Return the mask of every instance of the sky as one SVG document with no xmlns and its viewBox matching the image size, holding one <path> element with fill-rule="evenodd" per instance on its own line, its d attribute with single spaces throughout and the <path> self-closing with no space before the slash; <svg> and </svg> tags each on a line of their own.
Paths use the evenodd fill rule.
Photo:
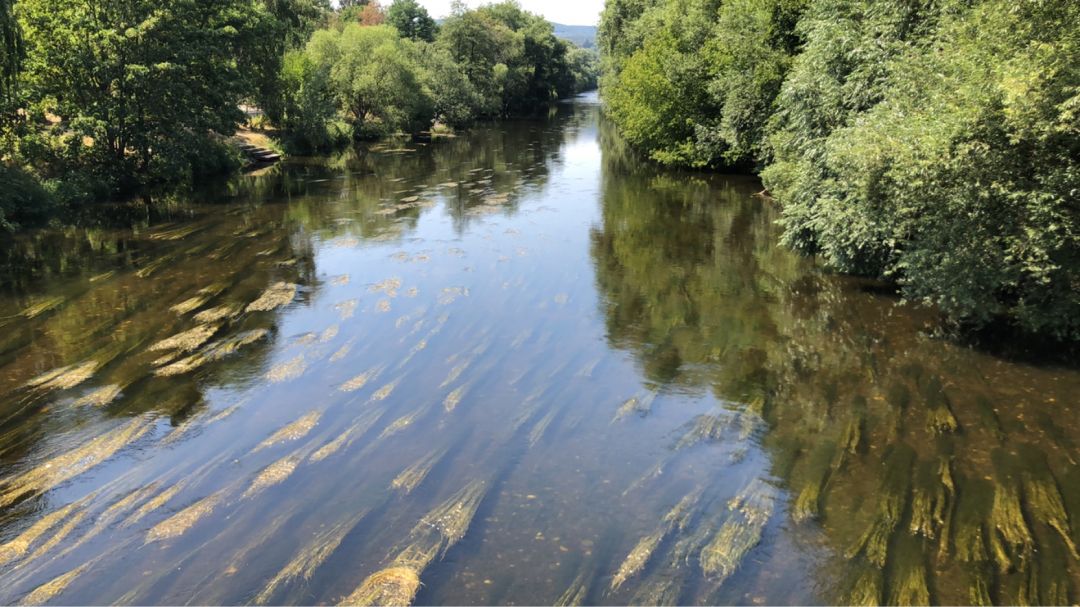
<svg viewBox="0 0 1080 607">
<path fill-rule="evenodd" d="M 520 5 L 526 10 L 544 16 L 550 21 L 571 25 L 597 25 L 599 21 L 599 15 L 603 7 L 604 0 L 518 0 Z M 433 17 L 440 18 L 447 16 L 450 11 L 451 0 L 418 0 L 420 4 L 424 5 Z M 471 7 L 490 3 L 495 0 L 467 0 L 466 3 Z"/>
</svg>

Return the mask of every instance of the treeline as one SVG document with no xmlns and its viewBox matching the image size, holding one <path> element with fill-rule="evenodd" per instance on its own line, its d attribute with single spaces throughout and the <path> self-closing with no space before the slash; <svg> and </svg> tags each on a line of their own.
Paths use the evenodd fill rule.
<svg viewBox="0 0 1080 607">
<path fill-rule="evenodd" d="M 632 144 L 660 163 L 680 166 L 755 169 L 782 208 L 783 241 L 843 272 L 891 279 L 907 299 L 935 304 L 953 321 L 975 327 L 1004 318 L 1025 330 L 1072 340 L 1080 339 L 1080 26 L 1080 2 L 1061 0 L 608 0 L 601 24 L 602 86 L 606 110 Z"/>
<path fill-rule="evenodd" d="M 441 28 L 414 0 L 396 0 L 386 8 L 366 0 L 343 0 L 338 7 L 325 0 L 102 0 L 91 2 L 54 2 L 50 0 L 0 0 L 0 230 L 38 221 L 61 208 L 183 184 L 202 176 L 237 168 L 241 158 L 227 140 L 246 119 L 242 104 L 259 107 L 286 140 L 308 150 L 398 131 L 415 132 L 440 124 L 459 128 L 476 119 L 523 111 L 595 85 L 599 65 L 595 56 L 555 38 L 549 23 L 508 1 L 474 10 L 458 9 Z"/>
<path fill-rule="evenodd" d="M 477 120 L 531 111 L 552 101 L 596 87 L 599 69 L 596 52 L 577 47 L 553 36 L 553 26 L 541 17 L 524 11 L 514 2 L 503 2 L 468 11 L 459 7 L 440 27 L 415 0 L 397 0 L 384 12 L 375 4 L 345 6 L 342 17 L 315 32 L 306 45 L 285 55 L 281 103 L 271 105 L 281 113 L 275 116 L 292 135 L 292 143 L 303 149 L 320 149 L 346 138 L 373 138 L 392 132 L 416 132 L 430 129 L 434 123 L 456 129 Z"/>
</svg>

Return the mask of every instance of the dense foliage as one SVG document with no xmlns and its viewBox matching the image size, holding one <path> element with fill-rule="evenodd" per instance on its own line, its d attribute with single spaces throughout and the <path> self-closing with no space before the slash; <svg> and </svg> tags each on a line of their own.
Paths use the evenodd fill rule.
<svg viewBox="0 0 1080 607">
<path fill-rule="evenodd" d="M 284 124 L 292 136 L 292 143 L 301 149 L 318 149 L 349 135 L 363 139 L 393 132 L 418 133 L 440 124 L 459 128 L 476 119 L 528 112 L 557 99 L 596 86 L 598 67 L 595 53 L 572 46 L 554 36 L 552 25 L 542 18 L 522 10 L 515 2 L 503 2 L 470 10 L 460 7 L 438 28 L 425 9 L 413 0 L 397 0 L 383 13 L 377 4 L 357 2 L 344 6 L 338 18 L 312 36 L 305 48 L 292 52 L 285 60 L 286 86 Z M 372 18 L 372 10 L 380 13 L 380 18 Z"/>
<path fill-rule="evenodd" d="M 21 0 L 0 6 L 0 29 L 4 37 L 5 92 L 1 127 L 0 224 L 10 229 L 12 222 L 31 220 L 50 204 L 70 204 L 187 181 L 196 176 L 235 166 L 239 158 L 224 142 L 243 118 L 239 104 L 269 101 L 279 94 L 282 57 L 291 40 L 305 39 L 329 5 L 325 0 L 181 0 L 166 3 L 149 0 L 103 0 L 92 3 Z"/>
<path fill-rule="evenodd" d="M 906 298 L 937 305 L 950 319 L 975 325 L 1006 317 L 1023 329 L 1080 339 L 1080 104 L 1080 6 L 1074 2 L 1044 0 L 1020 3 L 994 0 L 608 0 L 601 27 L 606 109 L 629 142 L 660 163 L 706 167 L 756 166 L 782 209 L 783 241 L 842 271 L 887 278 L 899 283 Z"/>
<path fill-rule="evenodd" d="M 39 0 L 0 0 L 0 229 L 36 219 L 45 209 L 190 182 L 197 176 L 234 169 L 241 158 L 228 141 L 246 120 L 243 105 L 260 108 L 267 121 L 299 149 L 313 150 L 397 131 L 416 133 L 429 130 L 436 124 L 457 128 L 479 118 L 526 111 L 597 84 L 597 56 L 554 37 L 551 24 L 508 1 L 468 11 L 461 6 L 441 29 L 416 0 L 395 0 L 387 9 L 374 0 L 309 0 L 100 0 L 91 3 Z"/>
</svg>

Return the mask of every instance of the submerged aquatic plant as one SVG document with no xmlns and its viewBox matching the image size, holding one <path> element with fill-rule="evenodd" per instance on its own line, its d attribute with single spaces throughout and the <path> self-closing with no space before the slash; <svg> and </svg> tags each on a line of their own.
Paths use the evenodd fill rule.
<svg viewBox="0 0 1080 607">
<path fill-rule="evenodd" d="M 590 588 L 588 573 L 583 570 L 574 580 L 557 600 L 553 603 L 554 607 L 578 607 L 585 604 Z"/>
<path fill-rule="evenodd" d="M 554 410 L 549 412 L 536 423 L 530 431 L 528 437 L 528 443 L 530 447 L 534 446 L 540 441 L 555 418 L 557 411 Z"/>
<path fill-rule="evenodd" d="M 27 319 L 32 319 L 62 305 L 67 299 L 62 296 L 56 296 L 54 297 L 46 298 L 23 309 L 19 315 Z"/>
<path fill-rule="evenodd" d="M 46 515 L 34 523 L 24 531 L 14 538 L 0 546 L 0 567 L 26 554 L 34 543 L 39 539 L 50 529 L 65 519 L 80 507 L 80 502 L 73 502 Z"/>
<path fill-rule="evenodd" d="M 183 352 L 192 351 L 203 345 L 207 341 L 219 330 L 220 325 L 208 324 L 204 324 L 157 342 L 148 348 L 149 351 L 176 350 Z"/>
<path fill-rule="evenodd" d="M 83 445 L 54 457 L 11 479 L 0 494 L 0 507 L 9 505 L 24 495 L 44 492 L 66 481 L 78 476 L 109 458 L 121 449 L 139 439 L 154 427 L 155 423 L 138 417 L 102 434 Z"/>
<path fill-rule="evenodd" d="M 366 412 L 356 419 L 352 425 L 335 438 L 314 452 L 310 457 L 310 461 L 318 462 L 332 455 L 364 434 L 384 415 L 386 409 L 375 409 Z"/>
<path fill-rule="evenodd" d="M 41 605 L 46 603 L 61 593 L 93 563 L 89 561 L 37 587 L 22 600 L 22 604 L 27 605 Z"/>
<path fill-rule="evenodd" d="M 242 311 L 241 305 L 233 304 L 225 304 L 217 306 L 201 311 L 192 318 L 197 322 L 202 323 L 214 323 L 229 318 L 234 317 Z"/>
<path fill-rule="evenodd" d="M 462 385 L 450 392 L 444 400 L 443 405 L 447 413 L 453 412 L 460 402 L 468 388 L 468 385 Z"/>
<path fill-rule="evenodd" d="M 70 365 L 51 370 L 28 381 L 25 385 L 39 391 L 48 391 L 70 389 L 84 382 L 92 377 L 102 365 L 95 360 L 88 360 L 83 362 Z"/>
<path fill-rule="evenodd" d="M 900 521 L 907 500 L 910 483 L 910 475 L 914 452 L 909 446 L 900 442 L 892 448 L 883 463 L 883 475 L 872 520 L 867 528 L 847 551 L 848 558 L 853 558 L 863 551 L 869 561 L 879 567 L 885 567 L 889 540 Z"/>
<path fill-rule="evenodd" d="M 294 454 L 285 457 L 271 464 L 265 468 L 259 473 L 245 492 L 242 497 L 247 498 L 258 494 L 270 487 L 285 481 L 293 472 L 302 460 L 302 456 Z"/>
<path fill-rule="evenodd" d="M 155 375 L 162 376 L 172 376 L 190 372 L 208 363 L 222 359 L 238 350 L 263 338 L 269 333 L 266 329 L 257 329 L 238 333 L 207 345 L 197 352 L 176 362 L 160 368 L 155 371 Z"/>
<path fill-rule="evenodd" d="M 889 561 L 889 605 L 913 605 L 918 606 L 931 604 L 926 574 L 926 564 L 924 558 L 923 540 L 912 535 L 903 533 L 895 540 L 893 553 Z"/>
<path fill-rule="evenodd" d="M 316 533 L 311 542 L 307 545 L 283 568 L 272 578 L 254 600 L 255 604 L 267 604 L 278 588 L 297 580 L 309 581 L 317 570 L 337 549 L 346 536 L 364 515 L 364 513 L 352 517 L 348 520 Z"/>
<path fill-rule="evenodd" d="M 667 530 L 662 528 L 657 530 L 642 538 L 634 547 L 623 561 L 612 580 L 610 587 L 612 591 L 617 590 L 626 580 L 635 575 L 643 569 L 654 552 L 666 535 Z"/>
<path fill-rule="evenodd" d="M 403 377 L 398 377 L 385 385 L 373 393 L 368 402 L 378 402 L 384 400 L 390 396 L 403 379 Z"/>
<path fill-rule="evenodd" d="M 437 530 L 445 539 L 446 545 L 443 552 L 463 538 L 476 512 L 488 489 L 488 484 L 483 481 L 477 480 L 471 482 L 439 506 L 423 517 L 416 529 L 431 528 Z"/>
<path fill-rule="evenodd" d="M 257 452 L 261 450 L 284 442 L 293 441 L 306 436 L 317 424 L 321 417 L 321 412 L 317 411 L 311 411 L 295 421 L 288 424 L 263 441 L 255 448 L 253 452 Z"/>
<path fill-rule="evenodd" d="M 307 367 L 304 355 L 301 354 L 287 361 L 278 364 L 271 368 L 266 374 L 266 379 L 272 383 L 278 383 L 298 378 L 303 374 Z"/>
<path fill-rule="evenodd" d="M 420 586 L 420 580 L 419 573 L 411 567 L 399 566 L 393 566 L 379 571 L 366 578 L 360 586 L 340 603 L 340 605 L 361 605 L 406 607 L 411 604 Z"/>
<path fill-rule="evenodd" d="M 685 496 L 662 518 L 660 526 L 652 533 L 642 538 L 629 553 L 620 566 L 613 579 L 610 588 L 613 592 L 629 579 L 644 569 L 656 549 L 672 530 L 678 529 L 682 530 L 687 526 L 695 508 L 702 494 L 701 489 L 696 489 Z"/>
<path fill-rule="evenodd" d="M 728 505 L 731 514 L 713 538 L 701 551 L 700 562 L 703 572 L 721 584 L 737 570 L 743 559 L 761 540 L 765 526 L 772 516 L 776 494 L 775 488 L 760 479 L 755 479 L 737 496 Z"/>
<path fill-rule="evenodd" d="M 158 541 L 175 538 L 183 534 L 202 519 L 211 513 L 224 497 L 224 492 L 219 491 L 200 500 L 154 526 L 146 534 L 145 543 L 149 544 Z"/>
<path fill-rule="evenodd" d="M 864 561 L 856 563 L 850 575 L 851 579 L 844 603 L 852 606 L 869 607 L 876 607 L 883 604 L 882 600 L 883 590 L 883 573 L 881 569 Z"/>
<path fill-rule="evenodd" d="M 354 377 L 343 384 L 339 389 L 344 392 L 352 392 L 360 389 L 369 382 L 374 379 L 382 372 L 384 365 L 378 365 Z"/>
<path fill-rule="evenodd" d="M 654 391 L 650 391 L 644 396 L 640 398 L 636 396 L 630 398 L 623 402 L 617 410 L 611 422 L 616 423 L 631 415 L 637 415 L 640 417 L 645 417 L 651 412 L 652 404 L 658 394 Z"/>
<path fill-rule="evenodd" d="M 725 415 L 707 414 L 699 414 L 687 426 L 687 430 L 675 445 L 675 449 L 679 450 L 702 442 L 719 440 L 730 425 L 731 418 Z"/>
<path fill-rule="evenodd" d="M 88 406 L 103 407 L 114 401 L 120 394 L 123 388 L 118 384 L 109 384 L 92 391 L 77 399 L 73 403 L 74 406 Z"/>
<path fill-rule="evenodd" d="M 296 295 L 298 286 L 294 283 L 278 282 L 271 286 L 258 298 L 247 306 L 246 311 L 250 312 L 257 311 L 271 311 L 275 309 L 286 305 L 292 302 Z"/>
<path fill-rule="evenodd" d="M 392 488 L 400 491 L 404 494 L 408 494 L 423 482 L 433 467 L 439 462 L 446 452 L 445 450 L 437 450 L 423 457 L 400 473 L 391 483 Z"/>
</svg>

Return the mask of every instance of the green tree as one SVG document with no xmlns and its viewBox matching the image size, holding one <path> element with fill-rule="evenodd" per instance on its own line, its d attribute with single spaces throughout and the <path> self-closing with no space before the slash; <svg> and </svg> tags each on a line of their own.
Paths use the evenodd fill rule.
<svg viewBox="0 0 1080 607">
<path fill-rule="evenodd" d="M 241 115 L 236 105 L 254 92 L 253 77 L 244 70 L 252 49 L 271 28 L 273 21 L 263 7 L 244 0 L 186 0 L 164 3 L 147 0 L 106 0 L 93 4 L 55 3 L 44 0 L 21 0 L 20 15 L 26 38 L 27 58 L 24 80 L 33 112 L 50 112 L 62 120 L 52 129 L 62 165 L 53 165 L 53 171 L 80 166 L 121 190 L 140 184 L 184 178 L 211 157 L 206 151 L 215 147 L 209 133 L 232 134 Z"/>
<path fill-rule="evenodd" d="M 426 9 L 414 0 L 394 0 L 387 12 L 387 24 L 393 26 L 403 37 L 430 42 L 434 41 L 437 25 Z"/>
<path fill-rule="evenodd" d="M 340 106 L 353 121 L 356 136 L 378 135 L 391 130 L 419 131 L 429 127 L 434 111 L 431 95 L 422 84 L 423 77 L 417 59 L 417 51 L 412 42 L 399 37 L 396 30 L 388 26 L 365 26 L 350 22 L 341 30 L 319 30 L 308 45 L 308 51 L 317 68 L 327 73 L 328 82 Z"/>
<path fill-rule="evenodd" d="M 15 79 L 20 67 L 23 57 L 23 49 L 21 32 L 13 10 L 14 0 L 0 0 L 0 98 L 6 98 L 15 84 Z"/>
</svg>

